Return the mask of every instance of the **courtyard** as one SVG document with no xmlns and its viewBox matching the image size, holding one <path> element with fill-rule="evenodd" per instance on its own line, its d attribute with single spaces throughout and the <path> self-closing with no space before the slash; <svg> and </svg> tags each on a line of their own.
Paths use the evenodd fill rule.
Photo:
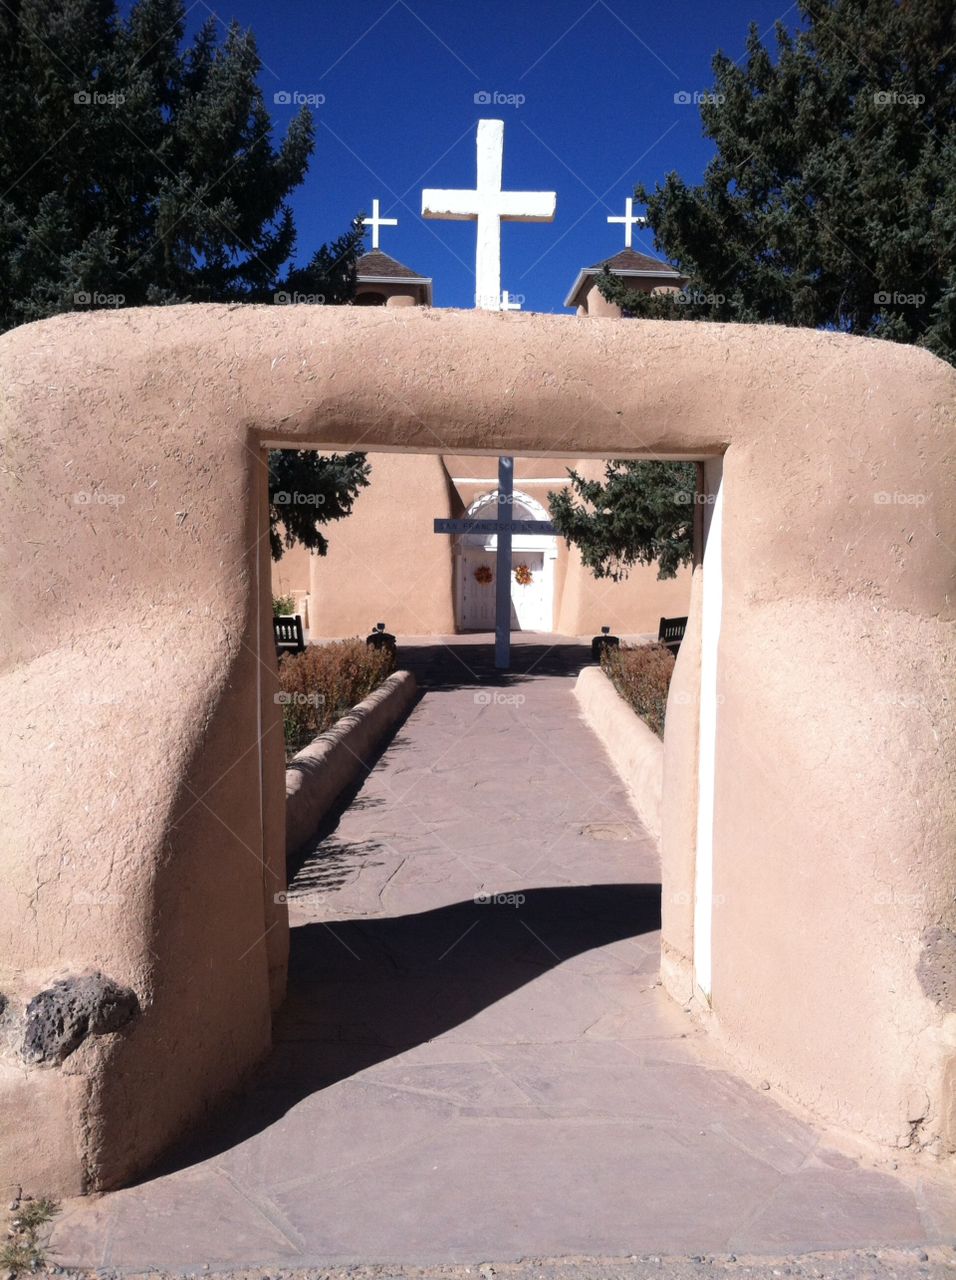
<svg viewBox="0 0 956 1280">
<path fill-rule="evenodd" d="M 150 1175 L 122 1191 L 65 1203 L 53 1229 L 51 1262 L 134 1272 L 155 1268 L 323 1267 L 368 1262 L 423 1265 L 577 1256 L 780 1254 L 878 1247 L 912 1250 L 954 1242 L 956 1194 L 930 1170 L 844 1147 L 764 1087 L 733 1072 L 701 1028 L 659 985 L 660 870 L 657 852 L 594 735 L 577 716 L 571 688 L 589 650 L 559 637 L 515 636 L 512 673 L 495 672 L 489 635 L 402 643 L 399 661 L 420 679 L 420 702 L 303 855 L 289 889 L 291 948 L 289 996 L 277 1022 L 274 1051 L 248 1093 Z"/>
</svg>

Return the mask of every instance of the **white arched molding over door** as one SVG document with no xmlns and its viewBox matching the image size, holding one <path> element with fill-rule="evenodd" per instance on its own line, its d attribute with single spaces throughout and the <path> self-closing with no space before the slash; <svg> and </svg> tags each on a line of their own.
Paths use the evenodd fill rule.
<svg viewBox="0 0 956 1280">
<path fill-rule="evenodd" d="M 555 566 L 557 555 L 557 539 L 553 534 L 513 534 L 512 547 L 511 630 L 550 632 L 554 623 Z M 460 535 L 455 541 L 455 594 L 457 626 L 464 631 L 493 631 L 495 623 L 495 582 L 497 535 Z M 513 519 L 547 521 L 550 517 L 542 504 L 526 493 L 516 490 L 511 501 Z M 479 497 L 469 507 L 467 515 L 478 519 L 498 519 L 499 495 L 496 489 Z"/>
</svg>

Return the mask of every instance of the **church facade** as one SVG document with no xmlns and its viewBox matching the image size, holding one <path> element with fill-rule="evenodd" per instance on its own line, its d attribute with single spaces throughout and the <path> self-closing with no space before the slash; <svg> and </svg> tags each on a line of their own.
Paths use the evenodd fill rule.
<svg viewBox="0 0 956 1280">
<path fill-rule="evenodd" d="M 371 485 L 360 493 L 351 516 L 326 528 L 330 548 L 324 558 L 295 547 L 273 566 L 273 595 L 293 599 L 310 641 L 364 634 L 379 620 L 397 635 L 420 636 L 493 631 L 495 611 L 496 535 L 435 535 L 434 518 L 496 518 L 498 511 L 496 456 L 414 455 L 370 452 Z M 596 579 L 563 539 L 547 533 L 520 533 L 513 538 L 511 573 L 511 630 L 590 637 L 605 625 L 621 636 L 657 634 L 660 618 L 687 615 L 690 590 L 690 568 L 682 569 L 674 579 L 658 580 L 656 565 L 634 567 L 625 580 Z M 372 248 L 358 262 L 357 306 L 431 306 L 433 282 L 380 250 L 375 234 Z M 567 485 L 569 468 L 591 479 L 604 475 L 600 461 L 555 456 L 514 459 L 513 518 L 546 524 L 549 493 Z M 628 249 L 608 261 L 609 268 L 640 292 L 679 289 L 685 282 L 671 266 Z M 603 264 L 581 270 L 566 302 L 581 317 L 620 318 L 620 310 L 600 297 L 595 282 Z"/>
</svg>

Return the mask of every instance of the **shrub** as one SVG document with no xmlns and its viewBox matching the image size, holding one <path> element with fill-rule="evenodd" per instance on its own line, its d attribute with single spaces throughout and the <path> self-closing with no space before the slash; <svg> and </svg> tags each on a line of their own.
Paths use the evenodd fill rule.
<svg viewBox="0 0 956 1280">
<path fill-rule="evenodd" d="M 600 664 L 621 696 L 659 737 L 663 738 L 668 689 L 676 659 L 665 646 L 656 643 L 605 649 Z"/>
<path fill-rule="evenodd" d="M 358 638 L 307 647 L 302 654 L 286 654 L 280 659 L 279 674 L 287 754 L 293 754 L 318 734 L 329 728 L 394 671 L 394 656 L 386 650 L 372 648 Z"/>
<path fill-rule="evenodd" d="M 293 615 L 296 613 L 296 603 L 294 594 L 273 596 L 272 601 L 274 617 Z"/>
</svg>

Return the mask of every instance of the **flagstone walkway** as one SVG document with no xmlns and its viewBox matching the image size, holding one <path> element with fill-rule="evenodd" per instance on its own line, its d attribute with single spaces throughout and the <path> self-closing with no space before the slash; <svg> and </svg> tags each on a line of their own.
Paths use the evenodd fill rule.
<svg viewBox="0 0 956 1280">
<path fill-rule="evenodd" d="M 363 1262 L 425 1264 L 582 1255 L 759 1253 L 943 1243 L 956 1239 L 956 1198 L 930 1177 L 884 1171 L 837 1153 L 814 1129 L 722 1068 L 690 1019 L 657 985 L 659 904 L 657 855 L 596 739 L 578 718 L 570 689 L 587 650 L 567 643 L 550 650 L 534 639 L 515 646 L 515 674 L 494 674 L 487 637 L 404 650 L 425 694 L 339 820 L 307 856 L 291 888 L 292 950 L 289 998 L 279 1020 L 276 1049 L 255 1087 L 188 1161 L 131 1189 L 65 1206 L 53 1233 L 53 1262 L 134 1270 L 231 1266 L 294 1267 Z"/>
</svg>

